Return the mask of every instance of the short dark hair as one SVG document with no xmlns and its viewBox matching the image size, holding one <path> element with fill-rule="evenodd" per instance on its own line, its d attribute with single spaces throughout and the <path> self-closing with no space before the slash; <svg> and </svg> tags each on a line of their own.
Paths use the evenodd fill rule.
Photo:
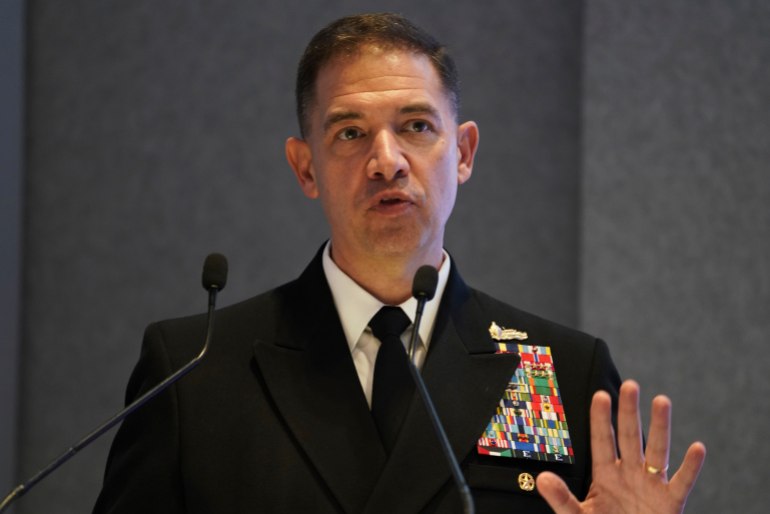
<svg viewBox="0 0 770 514">
<path fill-rule="evenodd" d="M 428 57 L 438 74 L 456 115 L 458 114 L 460 93 L 458 73 L 454 62 L 445 47 L 429 34 L 399 14 L 389 13 L 372 13 L 349 16 L 338 19 L 320 30 L 308 44 L 300 60 L 297 72 L 295 93 L 297 114 L 301 133 L 304 138 L 309 131 L 308 112 L 315 98 L 315 85 L 320 69 L 333 58 L 342 54 L 353 55 L 365 45 L 377 45 L 385 48 L 409 50 Z"/>
</svg>

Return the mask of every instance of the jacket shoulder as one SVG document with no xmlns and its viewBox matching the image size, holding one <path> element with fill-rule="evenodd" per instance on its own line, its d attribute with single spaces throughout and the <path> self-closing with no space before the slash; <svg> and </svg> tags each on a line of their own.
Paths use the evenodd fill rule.
<svg viewBox="0 0 770 514">
<path fill-rule="evenodd" d="M 213 320 L 214 328 L 213 340 L 215 344 L 226 344 L 231 347 L 235 342 L 252 342 L 258 339 L 271 339 L 277 336 L 288 315 L 293 311 L 292 302 L 294 281 L 247 299 L 219 308 L 215 311 Z M 208 315 L 204 313 L 156 321 L 149 324 L 145 331 L 144 347 L 162 344 L 173 362 L 180 361 L 191 358 L 200 351 L 205 339 Z"/>
<path fill-rule="evenodd" d="M 599 341 L 595 336 L 586 333 L 513 306 L 476 289 L 469 288 L 470 297 L 478 307 L 481 315 L 485 316 L 488 325 L 494 323 L 502 328 L 511 329 L 526 333 L 527 341 L 548 341 L 562 344 L 566 343 L 592 347 Z"/>
</svg>

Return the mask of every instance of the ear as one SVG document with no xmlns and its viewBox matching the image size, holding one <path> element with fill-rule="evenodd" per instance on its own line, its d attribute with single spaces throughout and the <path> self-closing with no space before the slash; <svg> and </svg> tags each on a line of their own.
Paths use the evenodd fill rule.
<svg viewBox="0 0 770 514">
<path fill-rule="evenodd" d="M 291 137 L 286 140 L 285 149 L 286 157 L 289 164 L 293 170 L 300 186 L 306 196 L 312 199 L 317 198 L 319 194 L 318 187 L 312 163 L 312 153 L 308 143 L 301 139 L 295 137 Z"/>
<path fill-rule="evenodd" d="M 458 184 L 462 184 L 468 180 L 472 174 L 473 164 L 479 142 L 479 130 L 477 124 L 471 120 L 458 126 L 457 140 L 458 150 Z"/>
</svg>

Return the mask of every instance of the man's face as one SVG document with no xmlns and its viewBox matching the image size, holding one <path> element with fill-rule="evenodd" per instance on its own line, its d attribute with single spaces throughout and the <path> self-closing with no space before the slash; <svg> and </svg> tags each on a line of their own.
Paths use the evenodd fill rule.
<svg viewBox="0 0 770 514">
<path fill-rule="evenodd" d="M 309 111 L 309 132 L 305 141 L 292 138 L 287 143 L 287 155 L 306 196 L 320 199 L 331 229 L 333 255 L 336 261 L 357 258 L 364 254 L 377 257 L 402 256 L 434 256 L 441 253 L 445 225 L 453 207 L 458 186 L 470 177 L 478 136 L 476 125 L 470 122 L 457 126 L 453 109 L 436 72 L 427 57 L 407 51 L 365 47 L 356 55 L 336 58 L 322 68 L 316 81 L 315 102 Z"/>
</svg>

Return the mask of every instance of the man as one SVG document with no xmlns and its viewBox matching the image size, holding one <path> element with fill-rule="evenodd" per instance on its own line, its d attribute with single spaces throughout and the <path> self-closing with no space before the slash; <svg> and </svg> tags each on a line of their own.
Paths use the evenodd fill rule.
<svg viewBox="0 0 770 514">
<path fill-rule="evenodd" d="M 415 356 L 473 493 L 478 513 L 681 512 L 706 453 L 699 442 L 692 446 L 679 473 L 667 480 L 670 402 L 661 396 L 654 401 L 648 445 L 642 449 L 637 385 L 629 381 L 621 387 L 604 342 L 512 308 L 466 286 L 443 246 L 444 229 L 460 185 L 470 178 L 480 133 L 474 122 L 457 122 L 457 77 L 451 58 L 434 39 L 398 15 L 382 14 L 342 18 L 316 34 L 299 64 L 297 102 L 302 138 L 288 138 L 286 156 L 306 196 L 321 200 L 332 236 L 297 281 L 220 311 L 209 356 L 193 373 L 123 423 L 114 443 L 96 513 L 238 513 L 242 512 L 461 513 L 460 499 L 421 402 L 410 388 L 401 340 L 408 340 L 414 308 L 410 287 L 417 268 L 427 263 L 440 270 L 436 299 L 428 302 Z M 141 358 L 128 386 L 127 398 L 131 400 L 195 355 L 205 319 L 194 317 L 149 326 Z M 617 442 L 613 431 L 611 402 L 619 393 Z M 402 323 L 397 330 L 381 329 L 384 317 Z"/>
</svg>

